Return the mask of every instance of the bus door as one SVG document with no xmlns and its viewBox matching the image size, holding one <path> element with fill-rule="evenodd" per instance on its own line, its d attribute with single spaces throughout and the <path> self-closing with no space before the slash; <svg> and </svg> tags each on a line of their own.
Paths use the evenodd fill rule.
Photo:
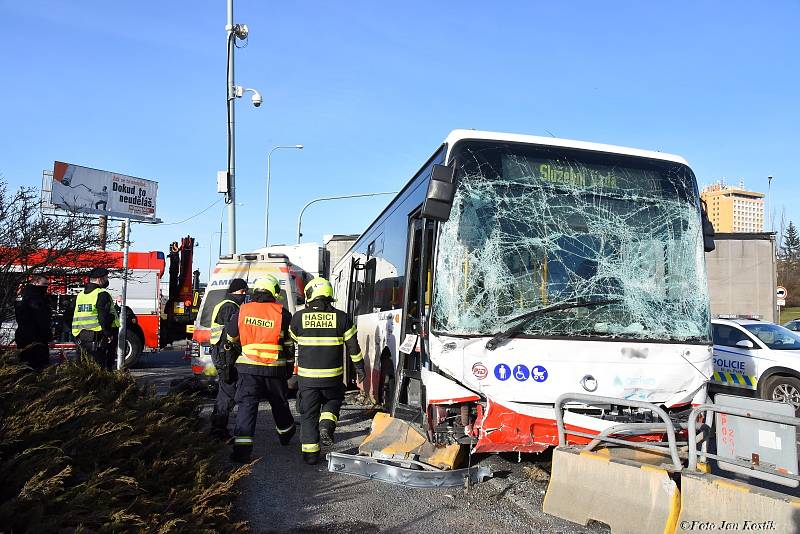
<svg viewBox="0 0 800 534">
<path fill-rule="evenodd" d="M 356 326 L 357 324 L 357 314 L 363 294 L 364 282 L 364 266 L 360 259 L 354 255 L 349 268 L 349 276 L 347 293 L 346 312 Z M 351 387 L 355 387 L 355 368 L 350 358 L 343 355 L 343 363 L 344 369 L 343 380 L 346 386 Z"/>
<path fill-rule="evenodd" d="M 424 389 L 421 382 L 420 370 L 427 362 L 425 339 L 427 335 L 426 322 L 431 303 L 432 275 L 431 268 L 434 228 L 434 222 L 421 219 L 415 213 L 409 221 L 407 252 L 405 293 L 403 301 L 403 317 L 401 331 L 401 343 L 408 351 L 399 350 L 396 377 L 395 402 L 392 402 L 392 416 L 410 419 L 420 416 L 420 407 L 424 405 Z"/>
</svg>

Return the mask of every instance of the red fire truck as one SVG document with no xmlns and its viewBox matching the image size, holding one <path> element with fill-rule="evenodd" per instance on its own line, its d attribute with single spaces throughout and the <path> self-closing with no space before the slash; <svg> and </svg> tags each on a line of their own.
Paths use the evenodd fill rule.
<svg viewBox="0 0 800 534">
<path fill-rule="evenodd" d="M 185 339 L 187 335 L 187 326 L 192 324 L 196 314 L 198 297 L 192 286 L 196 278 L 191 271 L 194 239 L 188 236 L 181 240 L 181 244 L 174 242 L 170 248 L 170 283 L 168 296 L 163 296 L 161 290 L 161 279 L 165 272 L 166 262 L 164 253 L 159 251 L 141 252 L 129 252 L 128 263 L 129 273 L 127 291 L 127 304 L 131 317 L 128 326 L 126 365 L 133 365 L 144 350 L 156 350 L 178 339 Z M 54 341 L 52 348 L 58 359 L 68 358 L 76 351 L 71 332 L 71 320 L 75 298 L 86 282 L 86 274 L 92 267 L 101 266 L 110 269 L 109 289 L 117 304 L 121 306 L 123 253 L 115 251 L 92 251 L 50 264 L 43 273 L 50 278 L 49 292 L 53 311 Z M 34 254 L 27 258 L 26 264 L 41 263 Z M 15 325 L 4 325 L 5 330 L 11 330 Z"/>
</svg>

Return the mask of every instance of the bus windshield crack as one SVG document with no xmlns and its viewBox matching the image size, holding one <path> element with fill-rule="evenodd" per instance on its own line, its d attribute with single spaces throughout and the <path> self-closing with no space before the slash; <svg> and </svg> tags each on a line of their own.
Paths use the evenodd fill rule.
<svg viewBox="0 0 800 534">
<path fill-rule="evenodd" d="M 507 328 L 506 321 L 527 311 L 567 300 L 615 300 L 613 304 L 599 307 L 567 309 L 535 318 L 520 333 L 537 336 L 563 336 L 575 333 L 596 337 L 688 341 L 708 338 L 708 303 L 698 199 L 693 176 L 686 166 L 669 162 L 658 165 L 636 165 L 623 158 L 614 164 L 539 153 L 523 153 L 510 146 L 489 148 L 464 148 L 456 156 L 459 183 L 450 219 L 442 225 L 438 242 L 437 275 L 433 305 L 434 328 L 457 335 L 489 335 Z"/>
</svg>

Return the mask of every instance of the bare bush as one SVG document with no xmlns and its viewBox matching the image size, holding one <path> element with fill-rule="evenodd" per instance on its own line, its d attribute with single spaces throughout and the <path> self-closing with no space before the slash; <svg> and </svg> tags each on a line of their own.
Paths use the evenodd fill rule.
<svg viewBox="0 0 800 534">
<path fill-rule="evenodd" d="M 44 214 L 40 208 L 39 193 L 35 188 L 22 187 L 14 191 L 9 189 L 7 182 L 0 177 L 0 323 L 13 319 L 13 306 L 19 286 L 27 281 L 33 273 L 40 273 L 49 275 L 74 272 L 91 261 L 93 254 L 102 259 L 95 217 L 75 212 L 63 212 L 57 216 Z"/>
</svg>

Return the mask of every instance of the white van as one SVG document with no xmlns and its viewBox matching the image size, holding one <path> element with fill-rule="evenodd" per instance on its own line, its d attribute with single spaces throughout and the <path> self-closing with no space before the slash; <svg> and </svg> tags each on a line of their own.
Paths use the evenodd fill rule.
<svg viewBox="0 0 800 534">
<path fill-rule="evenodd" d="M 246 280 L 250 288 L 260 278 L 268 274 L 275 276 L 280 282 L 283 306 L 292 314 L 304 304 L 303 289 L 306 276 L 302 270 L 290 263 L 288 257 L 284 254 L 258 252 L 221 257 L 212 273 L 200 306 L 195 324 L 191 346 L 191 364 L 193 373 L 199 377 L 216 377 L 216 370 L 211 360 L 210 341 L 210 333 L 213 309 L 224 299 L 231 280 L 237 278 Z"/>
</svg>

